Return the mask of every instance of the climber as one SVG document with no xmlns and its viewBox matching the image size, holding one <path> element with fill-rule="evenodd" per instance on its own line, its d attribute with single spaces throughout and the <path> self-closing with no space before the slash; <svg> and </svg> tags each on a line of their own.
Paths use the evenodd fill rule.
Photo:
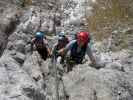
<svg viewBox="0 0 133 100">
<path fill-rule="evenodd" d="M 86 52 L 89 57 L 92 63 L 92 65 L 95 65 L 96 63 L 96 61 L 93 55 L 90 47 L 89 46 L 90 39 L 89 34 L 88 32 L 80 32 L 76 34 L 76 39 L 71 41 L 71 42 L 66 45 L 66 47 L 59 50 L 58 51 L 59 54 L 63 55 L 67 53 L 69 50 L 70 52 L 70 53 L 68 57 L 67 58 L 67 65 L 68 63 L 67 68 L 67 72 L 71 71 L 73 66 L 76 64 L 82 64 L 83 58 L 84 60 L 85 56 Z"/>
<path fill-rule="evenodd" d="M 44 61 L 49 57 L 51 56 L 51 50 L 48 44 L 47 38 L 46 37 L 44 33 L 45 32 L 36 32 L 35 36 L 31 41 L 31 52 L 33 52 L 33 47 L 35 44 L 36 49 L 40 55 L 41 57 Z"/>
<path fill-rule="evenodd" d="M 56 61 L 59 56 L 61 58 L 59 62 L 60 63 L 62 64 L 64 61 L 64 56 L 66 55 L 61 55 L 59 54 L 58 56 L 57 51 L 65 47 L 69 42 L 68 38 L 66 37 L 64 32 L 60 32 L 62 33 L 59 33 L 58 37 L 58 41 L 54 46 L 52 51 L 52 55 L 55 56 L 56 56 Z M 53 56 L 52 59 L 53 61 Z"/>
</svg>

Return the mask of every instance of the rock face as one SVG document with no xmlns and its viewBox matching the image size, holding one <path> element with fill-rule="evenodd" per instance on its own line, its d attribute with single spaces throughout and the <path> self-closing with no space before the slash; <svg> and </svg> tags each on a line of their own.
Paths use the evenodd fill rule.
<svg viewBox="0 0 133 100">
<path fill-rule="evenodd" d="M 29 77 L 28 73 L 27 73 L 22 69 L 20 67 L 18 63 L 10 56 L 6 57 L 8 56 L 2 56 L 2 58 L 0 60 L 1 75 L 0 76 L 1 84 L 0 95 L 1 93 L 0 99 L 2 100 L 6 99 L 7 100 L 12 100 L 16 99 L 17 100 L 21 100 L 26 99 L 24 100 L 29 100 L 29 99 L 23 92 L 22 94 L 22 90 L 26 88 L 29 89 L 34 89 L 34 92 L 37 88 L 37 86 L 35 82 Z M 31 94 L 31 99 L 35 94 L 31 91 L 29 91 L 29 94 Z M 41 98 L 40 100 L 42 100 Z"/>
<path fill-rule="evenodd" d="M 0 38 L 0 48 L 1 46 L 0 51 L 0 55 L 1 55 L 6 46 L 8 41 L 7 40 L 9 35 L 13 33 L 14 32 L 16 28 L 19 23 L 19 19 L 20 15 L 19 17 L 17 10 L 14 8 L 6 8 L 8 9 L 4 8 L 7 9 L 1 13 L 0 20 L 0 35 L 1 33 Z M 14 13 L 11 12 L 14 11 Z"/>
<path fill-rule="evenodd" d="M 51 59 L 47 59 L 46 61 L 42 61 L 38 53 L 35 50 L 32 55 L 30 52 L 30 41 L 36 31 L 39 29 L 45 32 L 52 32 L 53 28 L 53 17 L 49 18 L 49 14 L 50 16 L 54 15 L 52 11 L 50 14 L 48 9 L 54 7 L 54 2 L 46 0 L 48 3 L 48 5 L 44 7 L 41 13 L 38 6 L 32 6 L 23 10 L 21 17 L 19 15 L 19 24 L 17 19 L 18 15 L 13 14 L 9 8 L 1 12 L 3 16 L 1 16 L 2 21 L 0 21 L 0 51 L 1 55 L 0 62 L 0 100 L 56 100 L 56 92 L 57 94 L 55 83 L 57 82 L 59 86 L 59 96 L 60 100 L 132 100 L 133 96 L 133 83 L 132 78 L 133 72 L 133 52 L 129 50 L 122 50 L 118 52 L 113 52 L 109 50 L 104 50 L 107 46 L 102 42 L 96 42 L 93 47 L 93 50 L 96 57 L 99 65 L 99 69 L 95 68 L 95 66 L 90 66 L 89 61 L 84 63 L 85 64 L 75 66 L 72 71 L 63 75 L 62 78 L 60 76 L 58 83 L 55 79 L 55 71 L 54 66 L 56 65 L 51 63 Z M 58 30 L 68 30 L 70 33 L 72 28 L 75 33 L 79 29 L 84 27 L 80 24 L 82 23 L 82 17 L 78 15 L 73 14 L 73 15 L 70 14 L 71 10 L 69 8 L 65 9 L 69 16 L 65 20 L 66 26 L 62 27 L 62 22 L 57 28 L 61 28 Z M 48 39 L 51 48 L 56 41 L 57 43 L 57 36 L 49 36 Z M 77 5 L 82 2 L 75 0 L 71 2 L 71 6 L 76 10 Z M 81 18 L 81 20 L 75 24 L 75 20 L 79 18 Z M 61 64 L 57 64 L 57 68 L 61 68 Z M 17 12 L 16 8 L 10 7 L 15 11 L 13 12 Z M 76 19 L 72 22 L 68 19 L 73 19 L 73 17 Z M 40 18 L 42 22 L 40 27 Z M 4 15 L 9 16 L 5 18 Z M 78 8 L 77 12 L 80 10 Z M 40 66 L 40 62 L 42 62 Z"/>
<path fill-rule="evenodd" d="M 124 51 L 120 52 L 108 54 L 106 54 L 108 53 L 101 55 L 107 57 L 106 59 L 102 59 L 102 61 L 106 62 L 106 63 L 105 67 L 100 69 L 101 70 L 96 70 L 96 69 L 92 67 L 88 67 L 90 66 L 86 64 L 82 65 L 79 65 L 74 68 L 72 72 L 69 73 L 63 77 L 67 92 L 69 96 L 69 100 L 109 100 L 119 100 L 119 99 L 123 100 L 127 99 L 128 100 L 132 100 L 132 79 L 130 75 L 132 75 L 131 68 L 132 70 L 132 63 L 131 59 L 133 59 L 133 57 L 128 55 L 127 51 Z M 125 61 L 126 58 L 130 63 L 124 63 Z M 106 61 L 110 59 L 110 63 Z M 121 58 L 122 57 L 124 58 Z"/>
<path fill-rule="evenodd" d="M 125 29 L 120 28 L 119 30 L 114 30 L 116 31 L 112 32 L 112 46 L 111 47 L 113 51 L 113 49 L 116 50 L 118 49 L 119 50 L 123 48 L 127 48 L 132 50 L 133 46 L 132 47 L 133 39 L 132 41 L 133 36 L 133 32 L 132 25 L 131 27 L 123 28 Z M 117 45 L 117 49 L 116 47 Z M 120 34 L 122 35 L 119 35 Z"/>
</svg>

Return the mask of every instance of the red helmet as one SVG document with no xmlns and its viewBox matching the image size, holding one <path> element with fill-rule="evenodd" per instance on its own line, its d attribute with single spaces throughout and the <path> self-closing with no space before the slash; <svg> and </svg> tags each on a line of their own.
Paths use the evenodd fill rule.
<svg viewBox="0 0 133 100">
<path fill-rule="evenodd" d="M 81 42 L 87 43 L 89 36 L 88 32 L 79 32 L 77 35 L 77 39 L 80 43 Z"/>
</svg>

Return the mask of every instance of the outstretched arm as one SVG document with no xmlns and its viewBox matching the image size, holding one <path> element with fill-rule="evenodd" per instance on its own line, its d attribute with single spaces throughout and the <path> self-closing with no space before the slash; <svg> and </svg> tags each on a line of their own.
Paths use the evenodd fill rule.
<svg viewBox="0 0 133 100">
<path fill-rule="evenodd" d="M 48 56 L 51 57 L 52 53 L 50 48 L 49 47 L 47 48 L 48 52 Z"/>
<path fill-rule="evenodd" d="M 89 57 L 93 65 L 96 65 L 96 60 L 94 56 L 93 55 L 91 48 L 88 46 L 87 47 L 87 54 Z"/>
<path fill-rule="evenodd" d="M 51 51 L 49 44 L 48 46 L 48 41 L 45 39 L 47 38 L 43 39 L 44 42 L 46 46 L 48 53 L 49 58 L 52 54 L 52 49 Z"/>
<path fill-rule="evenodd" d="M 74 40 L 72 41 L 66 45 L 67 46 L 59 50 L 59 53 L 62 55 L 66 54 L 70 49 L 71 51 L 71 49 L 73 45 L 76 41 Z"/>
</svg>

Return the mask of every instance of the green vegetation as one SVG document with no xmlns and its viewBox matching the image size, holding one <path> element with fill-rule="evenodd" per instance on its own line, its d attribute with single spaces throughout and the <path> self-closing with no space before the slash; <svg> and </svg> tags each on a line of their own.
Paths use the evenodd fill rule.
<svg viewBox="0 0 133 100">
<path fill-rule="evenodd" d="M 131 22 L 133 19 L 133 14 L 132 16 L 131 12 L 133 9 L 133 7 L 131 9 L 132 4 L 133 5 L 133 1 L 129 0 L 101 0 L 97 0 L 98 3 L 93 5 L 94 9 L 93 11 L 93 15 L 88 18 L 89 28 L 90 31 L 96 32 L 96 39 L 99 40 L 103 40 L 101 39 L 108 37 L 111 33 L 113 29 L 114 31 L 114 27 L 116 28 L 121 24 L 128 23 L 126 22 Z"/>
<path fill-rule="evenodd" d="M 93 15 L 88 18 L 88 27 L 89 31 L 95 33 L 93 34 L 95 38 L 95 39 L 99 41 L 105 39 L 106 39 L 110 36 L 111 36 L 113 31 L 117 31 L 117 35 L 116 33 L 114 37 L 113 40 L 114 44 L 111 49 L 117 51 L 115 50 L 120 50 L 124 48 L 131 48 L 131 46 L 133 42 L 133 29 L 131 29 L 131 31 L 120 32 L 122 31 L 133 27 L 133 1 L 131 0 L 97 0 L 97 3 L 92 5 L 94 9 L 93 10 Z"/>
</svg>

